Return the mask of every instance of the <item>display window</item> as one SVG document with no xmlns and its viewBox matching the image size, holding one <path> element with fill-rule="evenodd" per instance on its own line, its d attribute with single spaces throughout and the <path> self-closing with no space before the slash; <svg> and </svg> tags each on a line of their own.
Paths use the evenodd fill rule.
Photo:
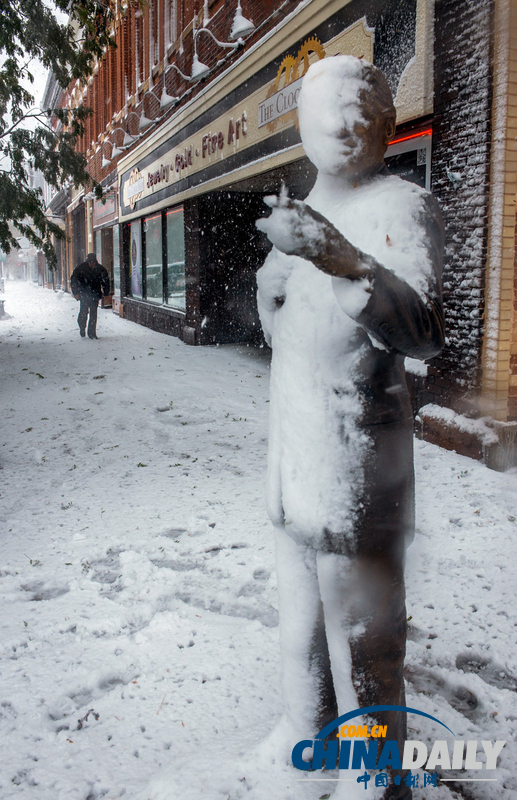
<svg viewBox="0 0 517 800">
<path fill-rule="evenodd" d="M 103 261 L 102 247 L 101 236 L 101 230 L 96 230 L 95 235 L 94 251 L 97 255 L 97 259 L 102 265 Z"/>
<path fill-rule="evenodd" d="M 162 241 L 162 215 L 159 213 L 144 219 L 145 242 L 145 267 L 146 289 L 146 300 L 158 303 L 163 303 L 163 264 Z"/>
<path fill-rule="evenodd" d="M 166 213 L 167 263 L 166 303 L 170 306 L 185 312 L 186 306 L 185 269 L 184 211 L 182 206 L 168 210 Z"/>
<path fill-rule="evenodd" d="M 432 139 L 430 130 L 407 134 L 402 133 L 394 138 L 393 142 L 389 146 L 384 159 L 389 172 L 429 190 L 430 190 L 431 172 L 431 147 Z"/>
<path fill-rule="evenodd" d="M 129 253 L 131 295 L 136 299 L 142 299 L 142 248 L 141 225 L 141 221 L 139 220 L 130 224 L 130 255 Z"/>
<path fill-rule="evenodd" d="M 162 212 L 157 212 L 142 219 L 130 223 L 129 281 L 131 297 L 152 303 L 163 304 L 183 313 L 186 309 L 184 210 L 182 205 Z M 116 270 L 114 274 L 119 274 L 121 270 Z M 118 242 L 115 250 L 118 254 Z"/>
</svg>

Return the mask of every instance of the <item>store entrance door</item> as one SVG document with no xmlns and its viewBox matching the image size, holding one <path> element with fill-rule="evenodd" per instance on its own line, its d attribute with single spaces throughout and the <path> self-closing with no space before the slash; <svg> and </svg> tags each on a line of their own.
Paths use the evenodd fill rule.
<svg viewBox="0 0 517 800">
<path fill-rule="evenodd" d="M 255 227 L 255 220 L 264 213 L 263 195 L 254 192 L 215 192 L 200 199 L 200 227 L 204 233 L 201 244 L 201 254 L 202 258 L 200 307 L 202 316 L 202 343 L 258 342 L 263 341 L 256 300 L 256 272 L 262 265 L 270 248 L 264 236 Z"/>
</svg>

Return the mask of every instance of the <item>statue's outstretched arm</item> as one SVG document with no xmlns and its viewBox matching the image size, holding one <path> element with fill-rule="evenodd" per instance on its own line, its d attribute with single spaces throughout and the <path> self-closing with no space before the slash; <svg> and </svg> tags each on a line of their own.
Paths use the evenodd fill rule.
<svg viewBox="0 0 517 800">
<path fill-rule="evenodd" d="M 444 326 L 441 299 L 441 281 L 443 230 L 440 214 L 433 198 L 429 195 L 425 199 L 419 222 L 426 230 L 427 261 L 431 268 L 423 278 L 426 285 L 425 291 L 419 293 L 401 278 L 347 240 L 328 220 L 305 203 L 283 197 L 266 198 L 273 211 L 272 216 L 257 221 L 257 227 L 265 232 L 279 251 L 307 259 L 319 269 L 333 277 L 335 291 L 340 304 L 366 331 L 387 348 L 415 358 L 428 359 L 440 352 L 444 342 Z M 362 299 L 347 303 L 347 292 L 351 298 L 350 283 L 355 283 Z"/>
</svg>

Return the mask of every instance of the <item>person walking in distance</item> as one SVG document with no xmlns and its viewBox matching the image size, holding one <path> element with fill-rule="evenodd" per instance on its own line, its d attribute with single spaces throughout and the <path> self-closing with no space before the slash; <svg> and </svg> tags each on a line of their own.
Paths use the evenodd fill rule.
<svg viewBox="0 0 517 800">
<path fill-rule="evenodd" d="M 110 281 L 107 271 L 97 260 L 96 253 L 90 253 L 85 261 L 78 265 L 74 270 L 71 277 L 71 289 L 75 299 L 80 301 L 80 308 L 77 320 L 81 337 L 86 337 L 86 325 L 88 320 L 88 338 L 97 339 L 96 331 L 98 303 L 102 296 L 108 294 L 110 289 Z"/>
</svg>

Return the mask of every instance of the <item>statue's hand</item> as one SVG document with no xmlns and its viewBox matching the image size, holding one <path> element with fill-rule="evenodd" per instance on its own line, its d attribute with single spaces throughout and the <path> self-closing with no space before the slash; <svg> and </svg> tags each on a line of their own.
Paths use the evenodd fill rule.
<svg viewBox="0 0 517 800">
<path fill-rule="evenodd" d="M 318 268 L 330 275 L 358 279 L 370 273 L 370 259 L 353 245 L 322 215 L 303 202 L 291 199 L 282 194 L 264 198 L 264 202 L 274 210 L 268 218 L 260 218 L 256 223 L 257 228 L 265 233 L 278 250 L 290 255 L 295 255 L 309 260 Z"/>
<path fill-rule="evenodd" d="M 257 220 L 257 228 L 265 233 L 277 249 L 289 255 L 296 255 L 310 260 L 324 247 L 325 225 L 329 225 L 328 221 L 303 202 L 280 195 L 280 197 L 274 195 L 264 198 L 264 203 L 274 210 L 269 217 Z"/>
</svg>

